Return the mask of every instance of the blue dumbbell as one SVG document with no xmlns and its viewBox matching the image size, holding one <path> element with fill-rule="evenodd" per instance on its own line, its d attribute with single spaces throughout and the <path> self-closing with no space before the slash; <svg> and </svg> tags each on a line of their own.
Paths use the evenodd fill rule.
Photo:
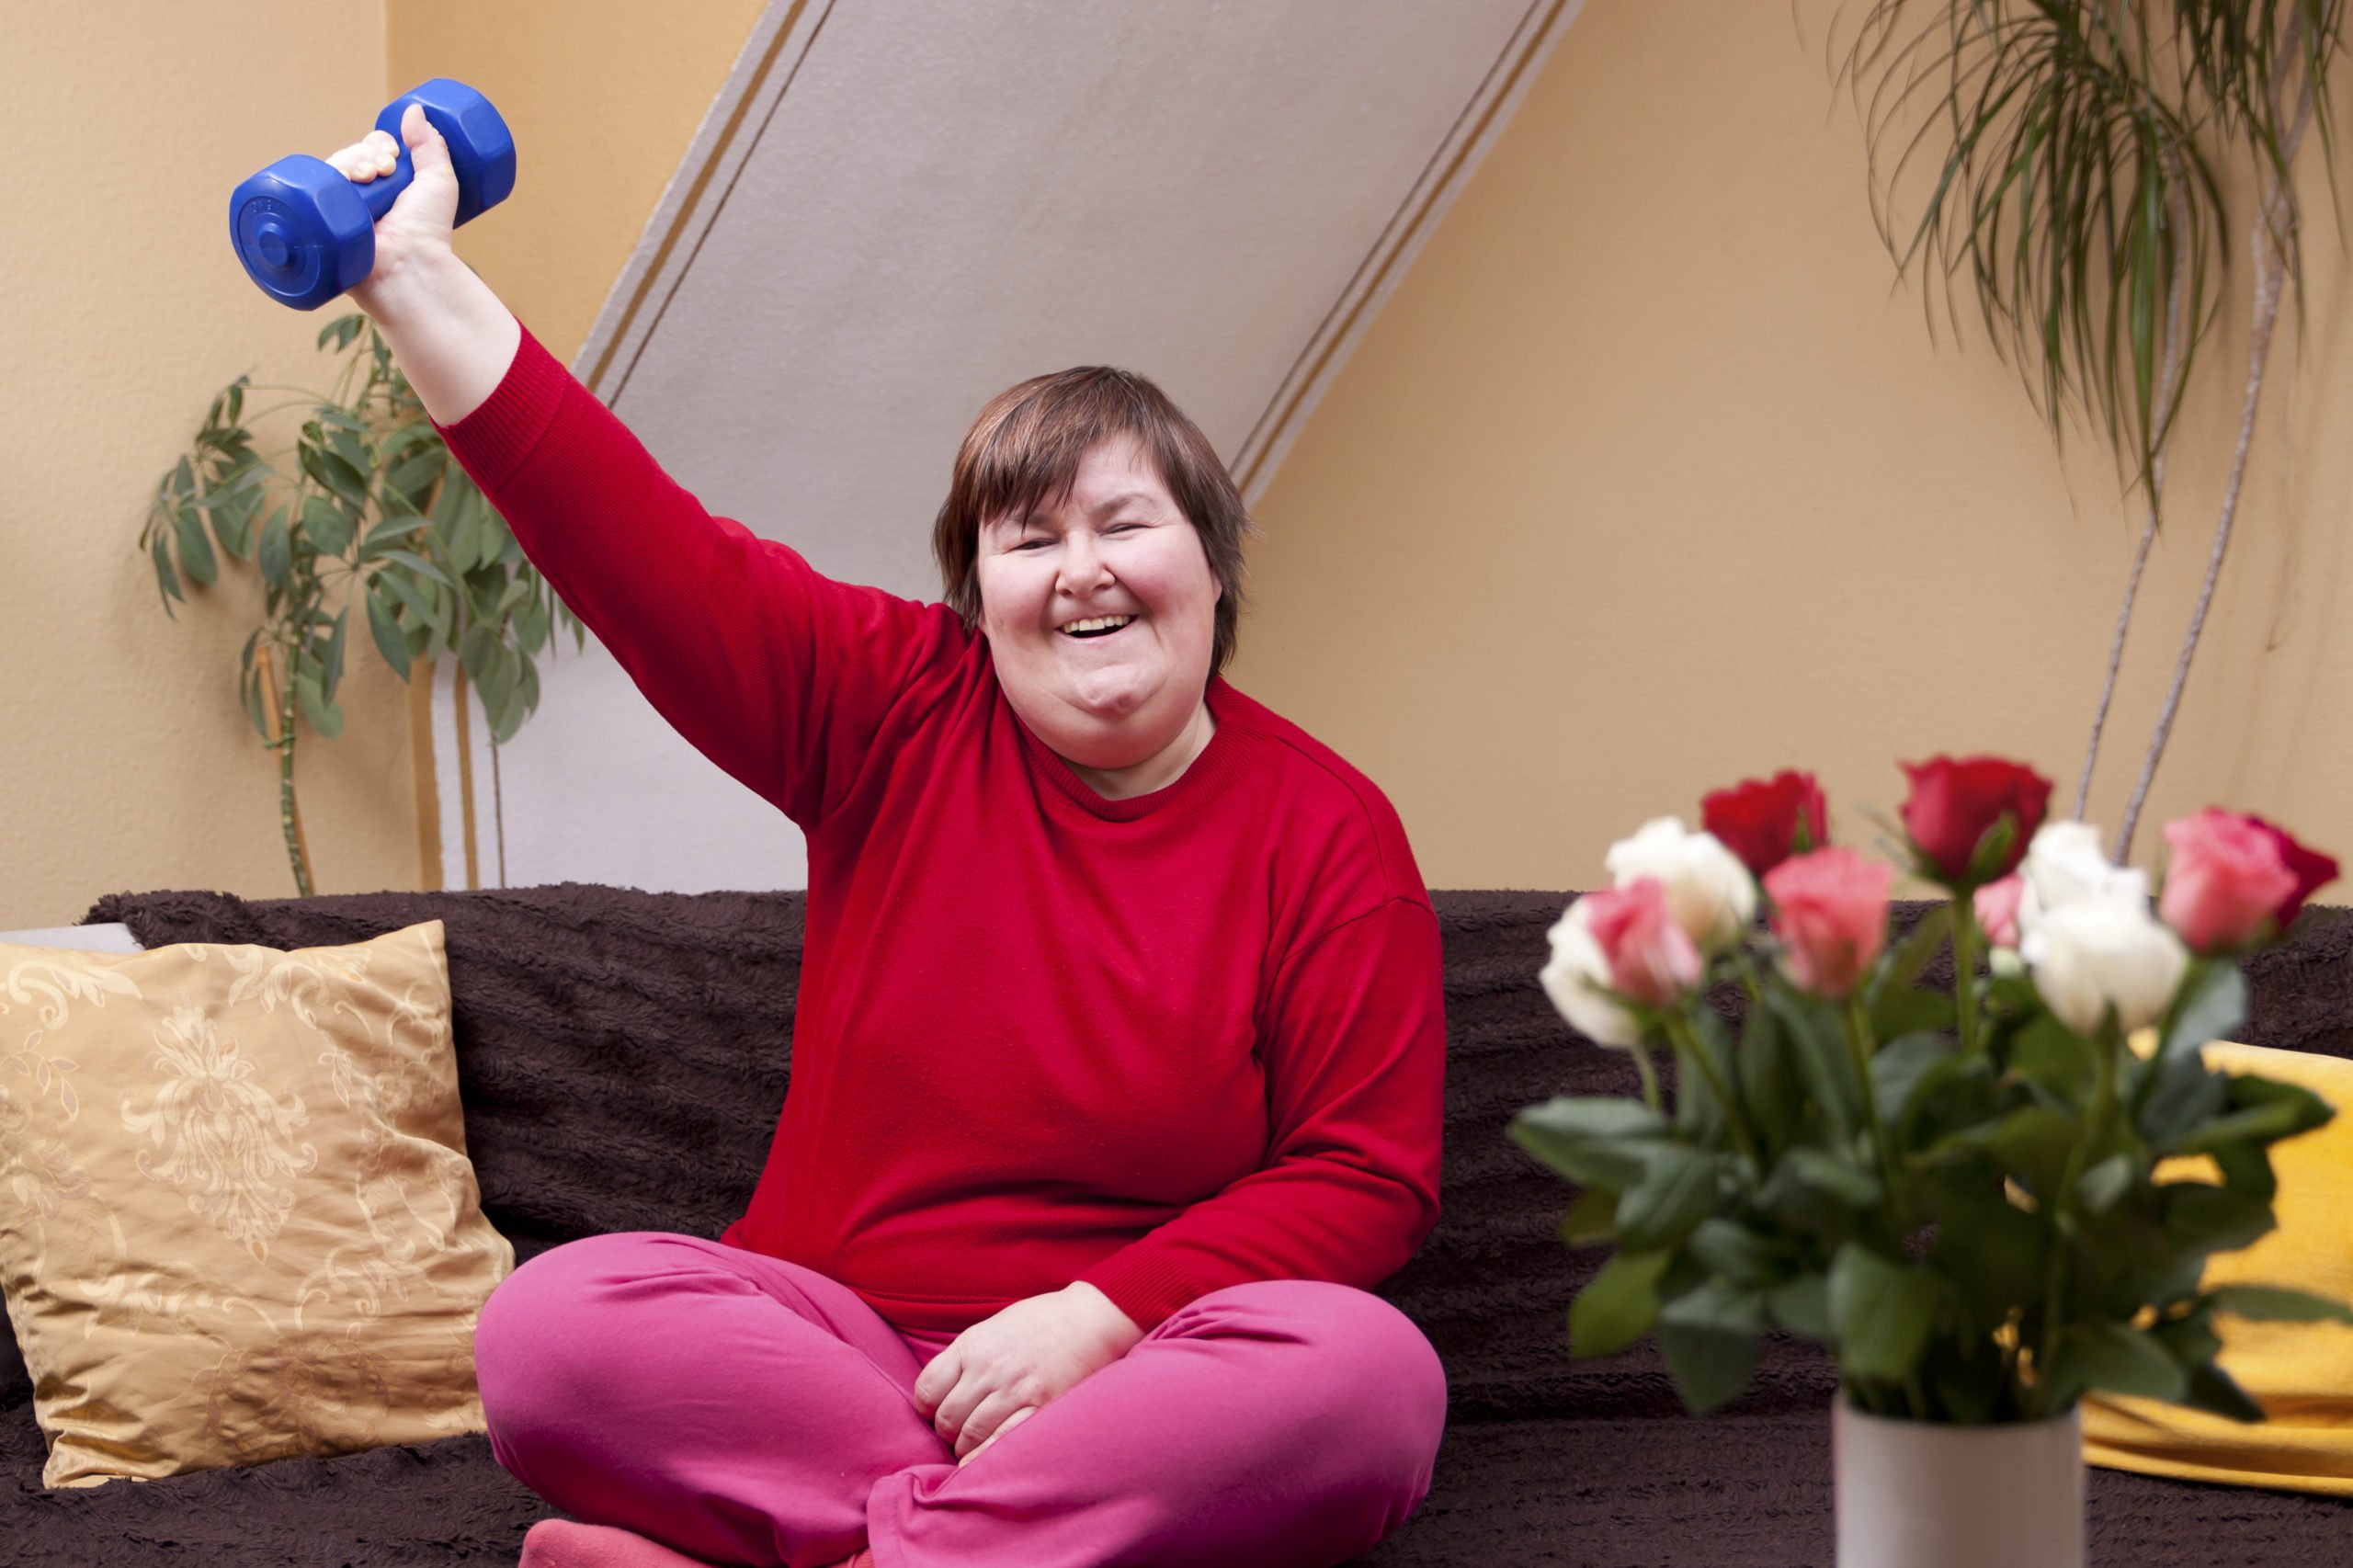
<svg viewBox="0 0 2353 1568">
<path fill-rule="evenodd" d="M 400 123 L 408 103 L 417 102 L 449 146 L 460 193 L 454 222 L 461 225 L 509 195 L 516 178 L 516 151 L 512 134 L 494 107 L 478 91 L 452 80 L 436 77 L 397 98 L 380 114 L 375 125 L 402 144 L 395 172 L 363 185 L 352 182 L 322 159 L 300 153 L 281 159 L 240 184 L 231 198 L 230 221 L 233 246 L 250 277 L 264 291 L 294 309 L 313 310 L 369 277 L 375 260 L 375 225 L 415 177 L 411 153 L 401 137 Z"/>
</svg>

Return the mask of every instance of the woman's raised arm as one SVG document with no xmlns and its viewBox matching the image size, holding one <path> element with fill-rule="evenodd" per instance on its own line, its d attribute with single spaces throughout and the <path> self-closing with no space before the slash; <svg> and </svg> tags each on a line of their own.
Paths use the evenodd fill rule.
<svg viewBox="0 0 2353 1568">
<path fill-rule="evenodd" d="M 447 145 L 418 105 L 409 105 L 401 131 L 412 153 L 415 178 L 376 226 L 376 258 L 370 276 L 349 291 L 352 301 L 373 320 L 428 413 L 442 426 L 453 425 L 482 404 L 496 387 L 514 358 L 520 338 L 520 325 L 486 283 L 457 258 L 449 242 L 459 193 Z M 399 151 L 390 135 L 379 130 L 325 160 L 347 177 L 362 185 L 392 172 Z"/>
</svg>

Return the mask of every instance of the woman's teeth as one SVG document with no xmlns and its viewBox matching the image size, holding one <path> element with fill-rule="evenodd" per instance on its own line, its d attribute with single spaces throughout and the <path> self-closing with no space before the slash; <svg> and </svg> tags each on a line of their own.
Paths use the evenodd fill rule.
<svg viewBox="0 0 2353 1568">
<path fill-rule="evenodd" d="M 1127 614 L 1078 620 L 1064 625 L 1059 629 L 1064 634 L 1080 637 L 1097 636 L 1120 630 L 1135 618 Z"/>
</svg>

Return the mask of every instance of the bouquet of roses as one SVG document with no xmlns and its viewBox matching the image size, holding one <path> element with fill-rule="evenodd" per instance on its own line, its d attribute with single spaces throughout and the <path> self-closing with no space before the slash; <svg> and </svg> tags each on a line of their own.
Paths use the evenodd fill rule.
<svg viewBox="0 0 2353 1568">
<path fill-rule="evenodd" d="M 2206 1068 L 2200 1048 L 2240 1028 L 2247 1000 L 2236 958 L 2277 938 L 2337 866 L 2258 818 L 2210 810 L 2165 826 L 2169 865 L 2153 906 L 2146 873 L 2110 864 L 2087 824 L 2043 822 L 2051 782 L 2013 762 L 1941 758 L 1904 767 L 1911 783 L 1900 830 L 1910 871 L 1950 893 L 1900 934 L 1890 929 L 1893 867 L 1826 844 L 1824 799 L 1811 776 L 1792 772 L 1707 796 L 1699 833 L 1660 818 L 1608 852 L 1612 888 L 1576 898 L 1552 930 L 1543 984 L 1568 1022 L 1597 1044 L 1633 1053 L 1643 1097 L 1559 1097 L 1515 1118 L 1512 1138 L 1581 1189 L 1560 1229 L 1570 1245 L 1616 1244 L 1569 1314 L 1573 1353 L 1606 1356 L 1653 1332 L 1685 1402 L 1697 1413 L 1721 1406 L 1750 1381 L 1760 1334 L 1778 1328 L 1829 1346 L 1847 1400 L 1870 1414 L 1970 1424 L 2055 1417 L 2092 1389 L 2171 1401 L 2248 1421 L 2262 1412 L 2216 1365 L 2215 1315 L 2353 1322 L 2342 1305 L 2289 1289 L 2200 1286 L 2207 1256 L 2245 1246 L 2273 1227 L 2271 1144 L 2328 1121 L 2332 1108 L 2303 1088 Z M 1949 993 L 1915 983 L 1948 942 L 1958 979 Z M 1747 1002 L 1736 1033 L 1707 995 L 1735 984 Z M 1658 1058 L 1674 1063 L 1672 1104 L 1660 1092 Z"/>
</svg>

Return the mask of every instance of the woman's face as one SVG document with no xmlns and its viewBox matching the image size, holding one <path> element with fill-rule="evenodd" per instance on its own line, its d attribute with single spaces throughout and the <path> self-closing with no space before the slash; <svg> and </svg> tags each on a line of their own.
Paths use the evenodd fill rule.
<svg viewBox="0 0 2353 1568">
<path fill-rule="evenodd" d="M 1025 517 L 1008 515 L 983 523 L 975 565 L 983 629 L 1002 687 L 1030 731 L 1064 759 L 1085 769 L 1129 769 L 1176 744 L 1202 706 L 1214 638 L 1214 608 L 1221 592 L 1195 528 L 1176 505 L 1155 469 L 1129 438 L 1120 437 L 1087 452 L 1066 497 L 1043 499 Z"/>
</svg>

